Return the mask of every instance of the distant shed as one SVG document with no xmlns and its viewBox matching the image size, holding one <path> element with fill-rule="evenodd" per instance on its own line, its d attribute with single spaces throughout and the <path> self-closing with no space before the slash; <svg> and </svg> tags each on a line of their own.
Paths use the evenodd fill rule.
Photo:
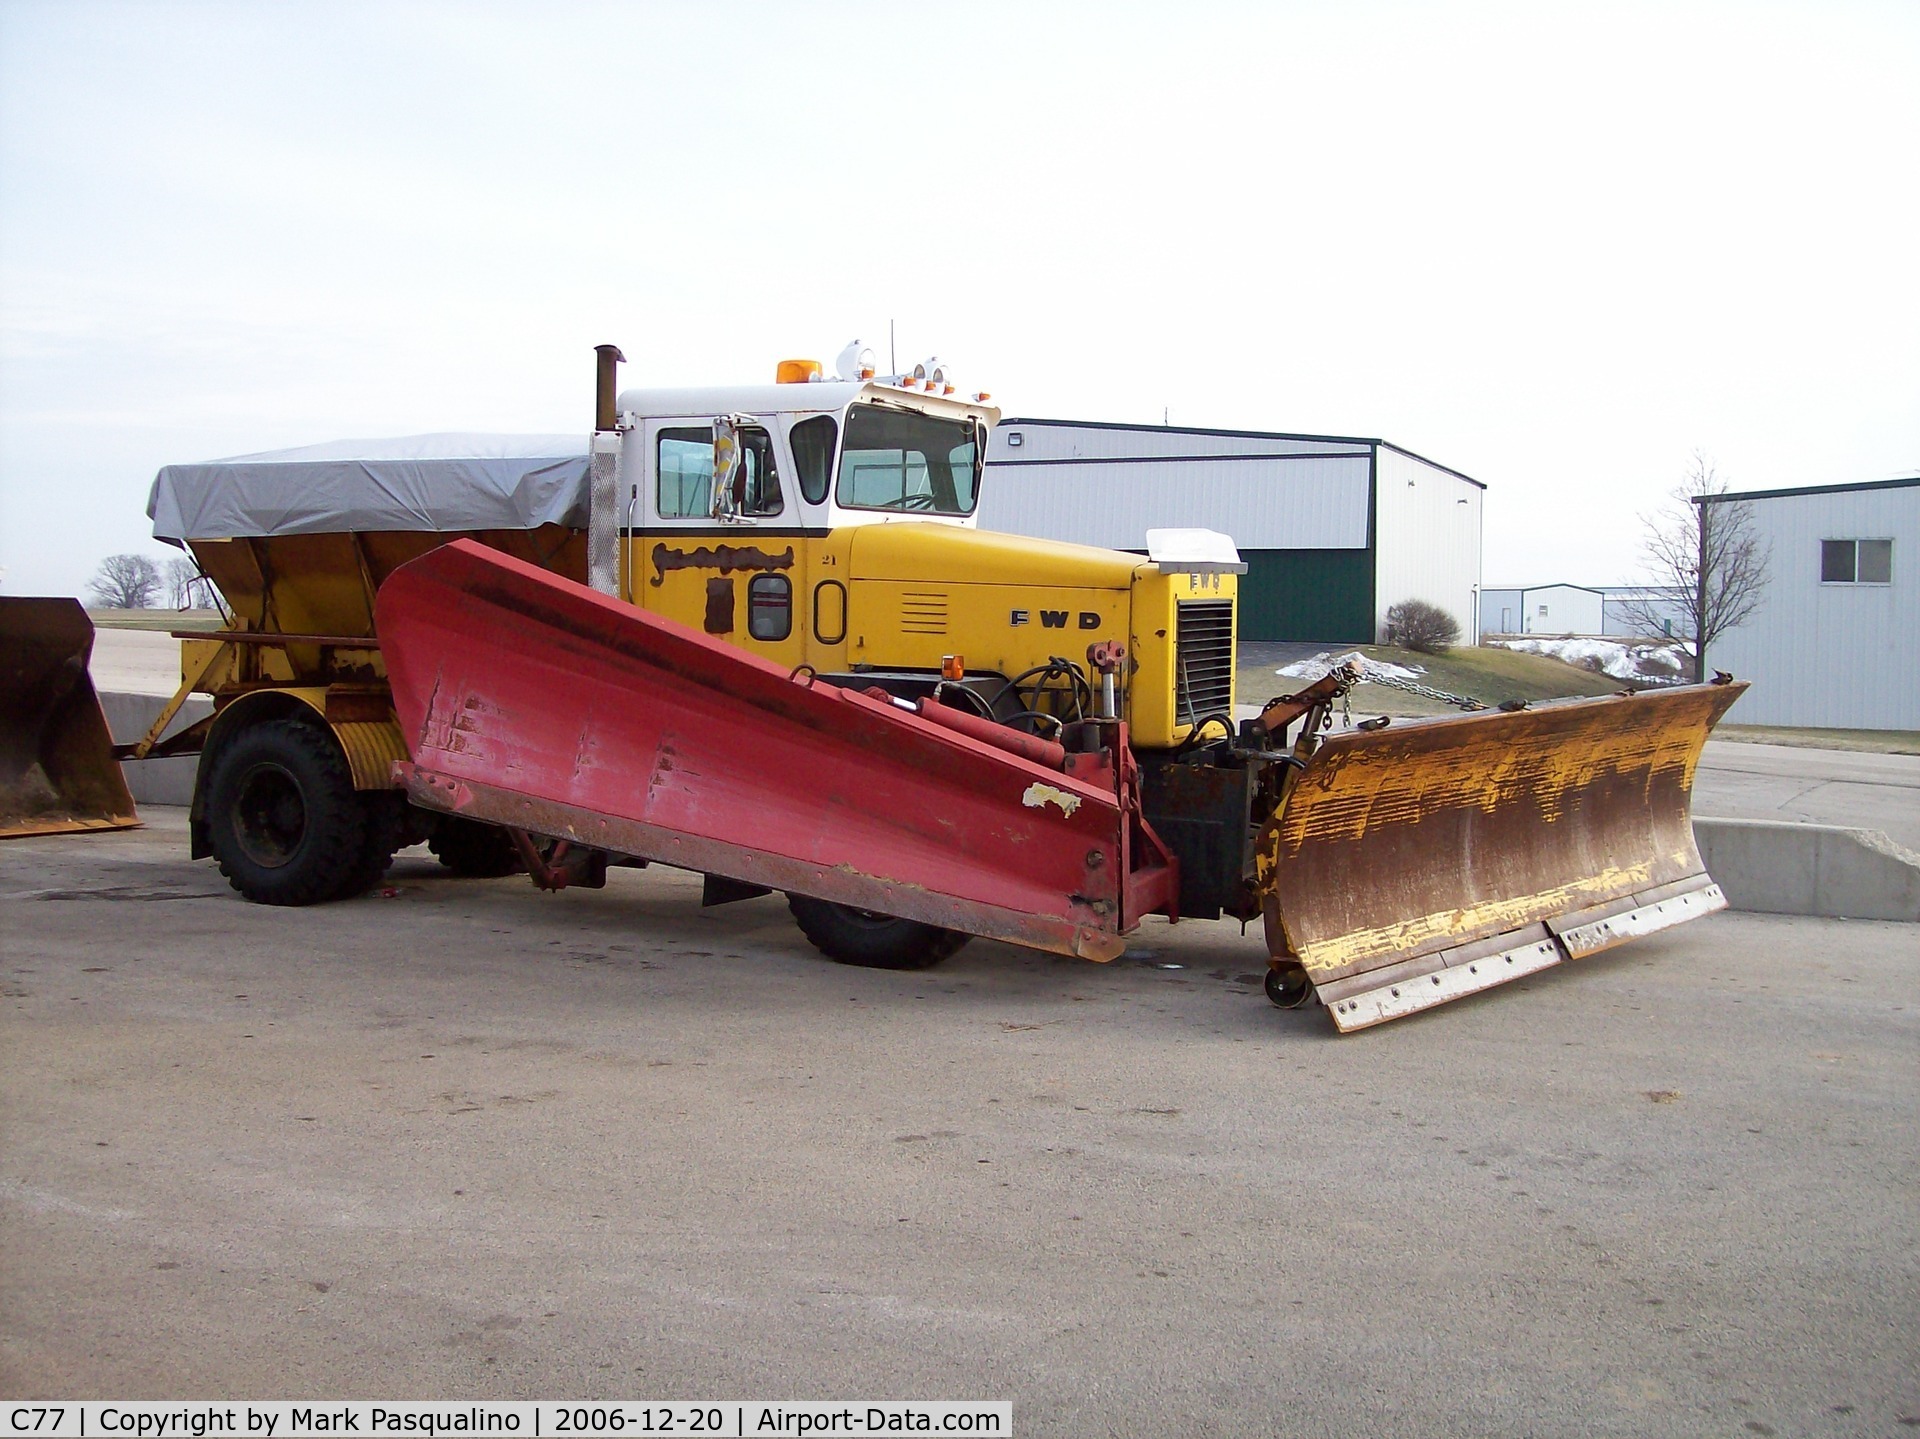
<svg viewBox="0 0 1920 1439">
<path fill-rule="evenodd" d="M 1481 613 L 1485 633 L 1508 635 L 1528 634 L 1598 636 L 1604 632 L 1604 594 L 1600 590 L 1563 583 L 1535 586 L 1489 586 L 1483 591 Z"/>
<path fill-rule="evenodd" d="M 1388 607 L 1403 599 L 1425 599 L 1452 613 L 1466 636 L 1478 633 L 1483 483 L 1379 439 L 1010 417 L 993 430 L 980 509 L 981 527 L 1124 550 L 1143 550 L 1149 528 L 1205 527 L 1231 535 L 1249 568 L 1241 580 L 1240 639 L 1356 643 L 1377 639 Z"/>
<path fill-rule="evenodd" d="M 1603 635 L 1616 638 L 1688 638 L 1692 632 L 1687 595 L 1680 587 L 1668 585 L 1601 586 L 1603 598 Z"/>
<path fill-rule="evenodd" d="M 1706 504 L 1749 504 L 1755 530 L 1769 550 L 1769 579 L 1756 613 L 1709 645 L 1706 664 L 1754 683 L 1727 717 L 1734 723 L 1920 731 L 1920 498 L 1920 476 L 1884 481 L 1708 496 Z"/>
</svg>

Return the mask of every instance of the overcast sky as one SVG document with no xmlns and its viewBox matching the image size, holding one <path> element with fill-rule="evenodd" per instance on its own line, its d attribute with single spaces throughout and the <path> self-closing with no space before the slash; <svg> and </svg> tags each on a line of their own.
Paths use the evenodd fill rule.
<svg viewBox="0 0 1920 1439">
<path fill-rule="evenodd" d="M 937 352 L 1013 414 L 1384 437 L 1488 484 L 1486 582 L 1621 582 L 1638 576 L 1638 523 L 1704 450 L 1738 489 L 1884 479 L 1920 471 L 1920 3 L 1541 4 L 761 5 L 113 4 L 0 0 L 0 592 L 77 593 L 104 554 L 147 550 L 146 489 L 159 465 L 339 438 L 447 430 L 562 431 L 591 427 L 593 344 L 622 345 L 628 384 L 763 382 L 781 356 L 831 356 L 857 334 L 884 355 L 891 318 L 904 364 Z"/>
</svg>

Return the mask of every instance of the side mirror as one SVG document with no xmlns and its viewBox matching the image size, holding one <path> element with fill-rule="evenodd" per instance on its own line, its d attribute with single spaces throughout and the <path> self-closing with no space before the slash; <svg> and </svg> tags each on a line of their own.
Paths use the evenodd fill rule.
<svg viewBox="0 0 1920 1439">
<path fill-rule="evenodd" d="M 727 522 L 738 518 L 736 482 L 743 462 L 739 434 L 741 417 L 728 415 L 715 418 L 713 422 L 713 474 L 710 513 L 713 518 Z"/>
</svg>

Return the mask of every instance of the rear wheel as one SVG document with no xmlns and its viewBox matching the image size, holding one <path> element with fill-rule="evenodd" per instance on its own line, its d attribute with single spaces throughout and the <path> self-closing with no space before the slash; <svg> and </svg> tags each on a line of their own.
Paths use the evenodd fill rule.
<svg viewBox="0 0 1920 1439">
<path fill-rule="evenodd" d="M 363 813 L 363 840 L 356 865 L 341 886 L 336 897 L 349 898 L 363 893 L 383 879 L 396 851 L 409 844 L 407 804 L 403 796 L 391 792 L 360 792 L 358 797 Z"/>
<path fill-rule="evenodd" d="M 355 791 L 347 761 L 330 734 L 295 720 L 281 719 L 248 727 L 222 747 L 209 782 L 206 805 L 209 840 L 220 869 L 235 889 L 254 902 L 300 907 L 336 898 L 361 881 L 368 864 L 367 809 Z"/>
<path fill-rule="evenodd" d="M 427 841 L 429 848 L 441 864 L 458 876 L 476 878 L 498 878 L 519 872 L 523 867 L 519 854 L 505 830 L 497 826 L 444 814 L 438 819 Z"/>
<path fill-rule="evenodd" d="M 863 967 L 903 970 L 928 969 L 964 947 L 970 937 L 961 932 L 796 894 L 788 894 L 788 904 L 803 933 L 816 948 L 838 962 Z"/>
</svg>

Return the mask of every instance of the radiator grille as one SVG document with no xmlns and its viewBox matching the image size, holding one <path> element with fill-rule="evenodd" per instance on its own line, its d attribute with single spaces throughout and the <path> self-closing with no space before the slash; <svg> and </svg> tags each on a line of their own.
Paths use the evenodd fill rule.
<svg viewBox="0 0 1920 1439">
<path fill-rule="evenodd" d="M 1210 600 L 1178 603 L 1175 657 L 1176 671 L 1176 723 L 1193 723 L 1208 715 L 1230 712 L 1234 663 L 1232 600 Z"/>
<path fill-rule="evenodd" d="M 901 603 L 901 629 L 907 633 L 943 635 L 948 631 L 948 596 L 942 592 L 903 592 Z"/>
</svg>

